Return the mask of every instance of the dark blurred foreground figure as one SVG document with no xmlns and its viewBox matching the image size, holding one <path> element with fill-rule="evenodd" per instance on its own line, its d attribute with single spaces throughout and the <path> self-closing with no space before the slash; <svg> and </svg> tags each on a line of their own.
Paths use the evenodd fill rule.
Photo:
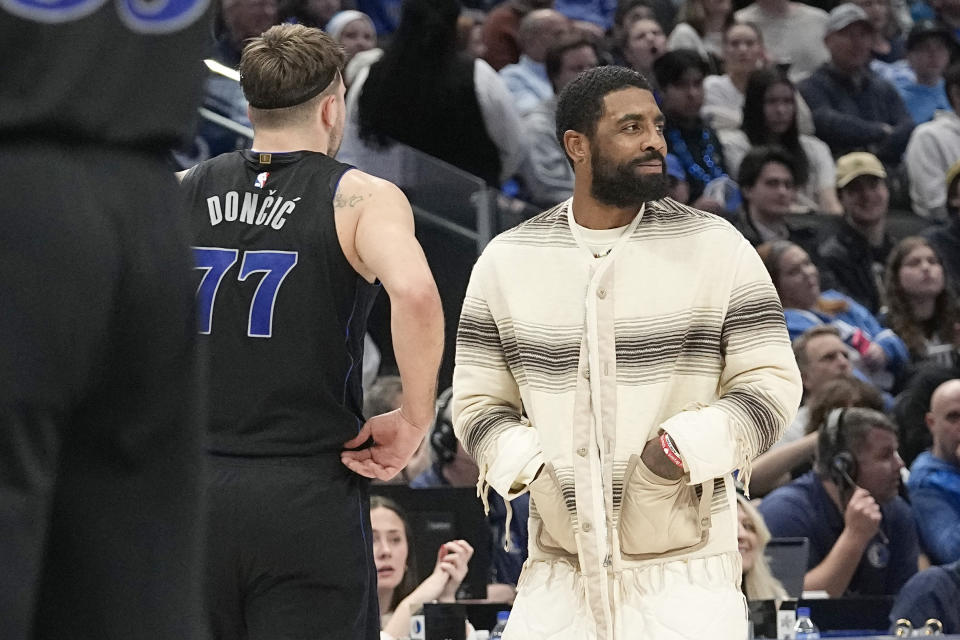
<svg viewBox="0 0 960 640">
<path fill-rule="evenodd" d="M 0 639 L 13 640 L 60 638 L 201 639 L 201 454 L 191 268 L 186 229 L 175 210 L 176 182 L 162 158 L 192 130 L 203 72 L 204 41 L 208 33 L 207 0 L 177 0 L 156 13 L 128 0 L 35 4 L 16 0 L 0 4 L 0 48 L 11 63 L 0 66 L 0 170 L 6 182 L 0 215 L 0 469 Z"/>
</svg>

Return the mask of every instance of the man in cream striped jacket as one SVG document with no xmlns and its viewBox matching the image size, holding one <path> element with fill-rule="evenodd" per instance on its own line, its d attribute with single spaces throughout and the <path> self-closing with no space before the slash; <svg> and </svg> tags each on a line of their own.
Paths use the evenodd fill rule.
<svg viewBox="0 0 960 640">
<path fill-rule="evenodd" d="M 530 490 L 529 554 L 505 637 L 509 640 L 567 639 L 742 640 L 746 635 L 732 470 L 748 483 L 751 460 L 778 439 L 799 405 L 801 385 L 777 295 L 757 254 L 741 235 L 722 219 L 665 198 L 663 118 L 644 77 L 619 66 L 586 70 L 559 95 L 557 114 L 558 134 L 576 175 L 574 197 L 494 239 L 475 265 L 460 318 L 454 379 L 455 432 L 480 467 L 480 496 L 491 486 L 508 500 Z"/>
</svg>

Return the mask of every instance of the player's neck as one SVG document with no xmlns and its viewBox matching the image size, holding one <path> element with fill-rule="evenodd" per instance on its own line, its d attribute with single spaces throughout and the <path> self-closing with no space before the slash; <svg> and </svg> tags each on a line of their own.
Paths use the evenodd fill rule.
<svg viewBox="0 0 960 640">
<path fill-rule="evenodd" d="M 614 229 L 630 224 L 639 211 L 639 207 L 618 207 L 602 203 L 592 196 L 587 180 L 582 180 L 576 184 L 572 203 L 574 220 L 581 226 L 590 229 Z"/>
<path fill-rule="evenodd" d="M 313 151 L 327 154 L 329 150 L 329 136 L 310 130 L 286 128 L 282 129 L 261 129 L 255 131 L 252 147 L 253 151 L 274 153 L 298 151 Z"/>
</svg>

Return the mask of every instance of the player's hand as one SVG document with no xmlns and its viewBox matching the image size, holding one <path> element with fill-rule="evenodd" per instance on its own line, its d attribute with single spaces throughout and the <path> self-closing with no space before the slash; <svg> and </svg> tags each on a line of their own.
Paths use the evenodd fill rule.
<svg viewBox="0 0 960 640">
<path fill-rule="evenodd" d="M 372 437 L 374 443 L 369 448 L 358 450 L 341 452 L 341 462 L 354 472 L 367 477 L 388 481 L 400 472 L 418 448 L 426 433 L 426 429 L 417 426 L 407 420 L 399 409 L 387 413 L 372 417 L 364 425 L 356 437 L 344 443 L 345 450 L 361 446 Z"/>
<path fill-rule="evenodd" d="M 868 491 L 861 487 L 857 487 L 853 493 L 846 507 L 844 516 L 845 526 L 858 540 L 865 542 L 874 537 L 879 529 L 882 517 L 881 511 L 876 501 Z"/>
<path fill-rule="evenodd" d="M 655 437 L 647 442 L 641 454 L 641 459 L 644 465 L 652 472 L 656 475 L 662 478 L 673 481 L 682 478 L 684 474 L 684 470 L 671 461 L 661 448 L 659 437 Z"/>
<path fill-rule="evenodd" d="M 468 563 L 474 551 L 471 545 L 462 539 L 450 541 L 442 545 L 438 553 L 438 558 L 435 571 L 443 571 L 449 578 L 439 599 L 443 601 L 451 602 L 455 600 L 456 593 L 460 585 L 466 576 L 468 569 Z"/>
</svg>

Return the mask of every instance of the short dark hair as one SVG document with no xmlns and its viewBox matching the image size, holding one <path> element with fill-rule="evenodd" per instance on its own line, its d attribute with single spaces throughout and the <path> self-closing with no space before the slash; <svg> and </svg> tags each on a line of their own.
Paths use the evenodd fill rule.
<svg viewBox="0 0 960 640">
<path fill-rule="evenodd" d="M 313 100 L 318 100 L 337 89 L 341 81 L 345 58 L 342 47 L 321 30 L 297 24 L 274 25 L 258 37 L 251 39 L 243 50 L 239 67 L 242 90 L 251 108 L 251 118 L 254 125 L 279 126 L 296 123 L 309 117 Z"/>
<path fill-rule="evenodd" d="M 953 104 L 951 97 L 951 89 L 956 88 L 960 89 L 960 63 L 954 63 L 948 67 L 944 73 L 944 79 L 945 83 L 944 90 L 952 107 L 956 110 L 960 108 L 960 104 Z"/>
<path fill-rule="evenodd" d="M 819 428 L 817 452 L 814 467 L 819 475 L 830 478 L 832 462 L 836 455 L 844 451 L 848 451 L 855 456 L 865 443 L 870 432 L 875 427 L 898 435 L 897 426 L 881 412 L 867 408 L 853 407 L 845 409 L 838 409 L 836 414 L 831 412 L 827 415 L 824 425 Z"/>
<path fill-rule="evenodd" d="M 596 132 L 597 124 L 604 112 L 604 97 L 615 91 L 630 87 L 635 87 L 652 92 L 651 86 L 643 75 L 633 70 L 619 66 L 604 66 L 587 70 L 581 73 L 562 90 L 557 100 L 556 119 L 556 134 L 561 147 L 564 147 L 563 135 L 568 129 L 587 135 L 590 139 Z"/>
<path fill-rule="evenodd" d="M 555 81 L 563 66 L 563 59 L 566 53 L 585 47 L 590 47 L 596 55 L 597 49 L 594 43 L 590 40 L 583 36 L 567 36 L 560 39 L 557 43 L 552 45 L 547 49 L 545 61 L 546 73 L 551 84 L 556 89 Z"/>
<path fill-rule="evenodd" d="M 675 84 L 680 80 L 684 73 L 690 69 L 698 69 L 705 77 L 709 72 L 709 66 L 696 50 L 686 49 L 678 49 L 664 53 L 654 62 L 653 69 L 658 87 L 663 88 Z"/>
<path fill-rule="evenodd" d="M 739 183 L 741 187 L 753 187 L 757 182 L 765 166 L 773 161 L 785 165 L 796 183 L 798 175 L 795 157 L 782 147 L 771 145 L 762 145 L 754 147 L 744 156 L 739 169 Z"/>
<path fill-rule="evenodd" d="M 810 363 L 809 357 L 807 353 L 807 345 L 815 338 L 826 335 L 831 335 L 841 339 L 840 331 L 835 326 L 823 324 L 825 325 L 815 325 L 806 330 L 799 336 L 793 340 L 791 344 L 797 364 L 801 371 L 807 367 Z"/>
</svg>

